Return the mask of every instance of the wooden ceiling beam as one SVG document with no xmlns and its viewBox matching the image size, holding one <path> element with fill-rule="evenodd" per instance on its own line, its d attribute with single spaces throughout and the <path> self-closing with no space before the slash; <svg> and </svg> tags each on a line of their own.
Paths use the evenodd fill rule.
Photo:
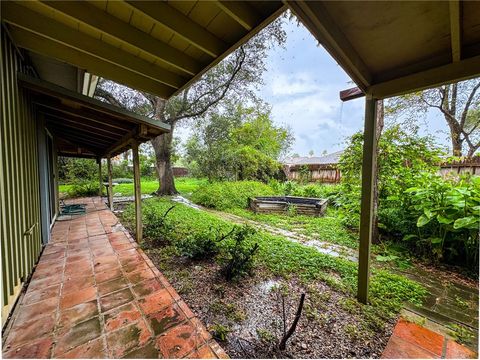
<svg viewBox="0 0 480 360">
<path fill-rule="evenodd" d="M 60 60 L 86 70 L 91 73 L 96 74 L 135 89 L 144 91 L 167 99 L 173 92 L 171 87 L 107 62 L 101 61 L 97 58 L 54 41 L 15 26 L 10 28 L 10 32 L 16 45 L 34 52 Z"/>
<path fill-rule="evenodd" d="M 94 114 L 93 115 L 89 109 L 77 109 L 52 101 L 47 101 L 44 99 L 40 99 L 34 98 L 33 102 L 42 109 L 43 112 L 51 114 L 60 114 L 64 116 L 67 116 L 81 120 L 82 119 L 85 121 L 95 123 L 110 129 L 109 131 L 121 134 L 131 130 L 133 124 L 112 119 L 107 116 L 100 118 Z"/>
<path fill-rule="evenodd" d="M 3 8 L 2 17 L 6 22 L 75 49 L 96 57 L 101 61 L 106 61 L 119 66 L 133 72 L 169 86 L 172 92 L 181 87 L 188 79 L 155 65 L 109 44 L 85 34 L 18 4 L 14 2 L 7 2 Z M 166 94 L 168 94 L 168 89 L 166 89 Z"/>
<path fill-rule="evenodd" d="M 361 89 L 364 90 L 372 84 L 372 75 L 363 60 L 329 14 L 321 2 L 307 2 L 309 1 L 300 2 L 288 0 L 284 0 L 290 8 L 298 17 L 316 38 L 319 42 L 342 67 Z"/>
<path fill-rule="evenodd" d="M 247 2 L 239 1 L 219 1 L 221 0 L 215 2 L 222 11 L 223 11 L 238 23 L 244 28 L 249 31 L 256 27 L 260 20 L 256 13 L 255 9 L 249 6 Z"/>
<path fill-rule="evenodd" d="M 461 49 L 462 45 L 461 36 L 461 4 L 459 0 L 450 0 L 449 3 L 450 25 L 451 46 L 452 56 L 452 61 L 457 62 L 461 60 Z"/>
<path fill-rule="evenodd" d="M 85 2 L 77 1 L 42 1 L 41 3 L 72 19 L 115 38 L 120 41 L 128 44 L 155 57 L 160 61 L 166 64 L 170 65 L 191 75 L 195 75 L 204 67 L 194 59 L 181 51 L 159 40 L 123 21 Z"/>
<path fill-rule="evenodd" d="M 160 1 L 126 1 L 132 8 L 142 13 L 169 30 L 173 32 L 180 37 L 202 51 L 213 57 L 219 57 L 228 47 L 223 41 L 211 33 L 178 10 L 170 6 L 166 2 Z"/>
<path fill-rule="evenodd" d="M 105 130 L 102 128 L 83 123 L 77 122 L 79 121 L 72 120 L 67 117 L 63 117 L 54 115 L 50 113 L 44 113 L 46 118 L 48 122 L 55 124 L 64 125 L 70 128 L 76 129 L 81 131 L 90 132 L 97 134 L 111 141 L 115 141 L 122 135 L 118 134 L 113 134 L 107 130 Z"/>
<path fill-rule="evenodd" d="M 424 71 L 370 86 L 366 91 L 367 94 L 380 99 L 391 97 L 422 90 L 429 88 L 436 87 L 449 83 L 461 81 L 480 76 L 480 55 Z"/>
<path fill-rule="evenodd" d="M 71 137 L 76 138 L 80 141 L 94 145 L 100 145 L 101 148 L 107 147 L 116 140 L 107 139 L 97 134 L 89 132 L 78 131 L 77 129 L 73 129 L 65 125 L 62 125 L 51 122 L 47 123 L 47 128 L 57 131 L 57 134 L 69 134 Z"/>
</svg>

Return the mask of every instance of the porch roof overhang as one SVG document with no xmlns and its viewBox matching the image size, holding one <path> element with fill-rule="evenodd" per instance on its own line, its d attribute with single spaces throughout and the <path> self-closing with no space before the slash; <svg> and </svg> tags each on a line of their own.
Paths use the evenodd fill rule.
<svg viewBox="0 0 480 360">
<path fill-rule="evenodd" d="M 8 25 L 10 34 L 17 46 L 73 65 L 88 72 L 114 81 L 167 99 L 185 89 L 209 69 L 231 53 L 283 12 L 288 7 L 280 1 L 25 1 L 1 1 L 1 19 Z"/>
<path fill-rule="evenodd" d="M 294 1 L 286 0 L 289 7 L 353 80 L 363 93 L 379 99 L 395 96 L 466 79 L 480 76 L 480 3 L 476 1 Z"/>
<path fill-rule="evenodd" d="M 18 73 L 19 83 L 32 94 L 32 102 L 36 105 L 36 110 L 45 120 L 47 129 L 56 136 L 59 155 L 66 156 L 99 158 L 109 156 L 114 156 L 123 152 L 131 147 L 132 140 L 140 143 L 151 139 L 163 133 L 170 131 L 169 125 L 108 104 L 48 82 Z"/>
</svg>

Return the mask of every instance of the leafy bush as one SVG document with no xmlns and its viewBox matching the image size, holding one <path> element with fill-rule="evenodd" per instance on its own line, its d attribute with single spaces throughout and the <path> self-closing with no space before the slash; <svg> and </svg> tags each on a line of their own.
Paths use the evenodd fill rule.
<svg viewBox="0 0 480 360">
<path fill-rule="evenodd" d="M 193 193 L 191 198 L 193 202 L 208 207 L 223 210 L 237 208 L 247 208 L 249 199 L 258 196 L 267 196 L 276 194 L 274 190 L 269 186 L 263 183 L 254 181 L 240 181 L 236 182 L 221 182 L 209 183 L 200 187 L 195 191 Z"/>
<path fill-rule="evenodd" d="M 459 181 L 443 179 L 439 176 L 430 174 L 421 174 L 416 178 L 415 185 L 405 191 L 410 205 L 408 209 L 411 215 L 412 222 L 416 223 L 417 231 L 406 236 L 406 240 L 415 241 L 416 247 L 425 252 L 432 253 L 435 258 L 461 261 L 466 258 L 467 265 L 472 266 L 476 269 L 478 264 L 480 217 L 480 177 L 463 176 Z"/>
<path fill-rule="evenodd" d="M 220 260 L 223 265 L 222 271 L 227 281 L 229 281 L 248 274 L 251 272 L 253 265 L 254 255 L 257 251 L 259 246 L 258 243 L 252 245 L 247 242 L 254 236 L 256 232 L 254 228 L 245 225 L 241 227 L 235 226 L 231 235 L 232 241 L 228 241 L 225 247 L 225 251 Z"/>
<path fill-rule="evenodd" d="M 58 161 L 59 181 L 64 183 L 67 182 L 73 183 L 74 182 L 80 182 L 84 183 L 88 181 L 92 181 L 98 179 L 98 165 L 95 160 L 91 159 L 87 159 L 64 157 L 59 157 Z"/>
<path fill-rule="evenodd" d="M 78 181 L 73 183 L 71 187 L 68 190 L 68 197 L 74 198 L 75 197 L 81 197 L 94 196 L 98 195 L 99 190 L 99 186 L 98 182 L 94 181 Z"/>
<path fill-rule="evenodd" d="M 154 245 L 161 245 L 170 243 L 169 235 L 173 230 L 174 224 L 168 216 L 168 215 L 175 207 L 175 205 L 169 207 L 166 211 L 159 212 L 157 208 L 146 207 L 143 214 L 144 223 L 149 225 L 145 227 L 144 232 L 145 237 L 151 240 Z"/>
<path fill-rule="evenodd" d="M 112 179 L 113 184 L 114 183 L 123 184 L 133 183 L 133 179 L 131 178 L 116 178 Z"/>
<path fill-rule="evenodd" d="M 186 256 L 193 259 L 202 259 L 216 255 L 219 250 L 219 245 L 222 241 L 231 236 L 235 229 L 235 228 L 227 233 L 222 233 L 221 230 L 211 227 L 208 231 L 202 232 L 194 232 L 179 241 L 176 245 L 182 255 Z"/>
</svg>

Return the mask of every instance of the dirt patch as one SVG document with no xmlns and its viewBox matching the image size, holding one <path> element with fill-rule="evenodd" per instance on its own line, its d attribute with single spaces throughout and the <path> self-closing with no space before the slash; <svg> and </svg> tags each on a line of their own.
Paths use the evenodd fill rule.
<svg viewBox="0 0 480 360">
<path fill-rule="evenodd" d="M 236 358 L 379 358 L 392 332 L 394 320 L 386 322 L 380 320 L 374 321 L 350 295 L 333 289 L 321 281 L 305 284 L 293 277 L 289 280 L 270 277 L 267 272 L 260 269 L 252 276 L 233 283 L 227 283 L 219 274 L 219 266 L 213 261 L 193 261 L 173 255 L 164 249 L 145 249 L 149 256 L 177 290 L 184 300 L 208 328 L 219 337 L 226 337 L 220 343 L 230 356 Z M 283 333 L 283 316 L 282 297 L 285 303 L 287 323 L 287 329 L 293 320 L 301 292 L 306 292 L 304 312 L 295 333 L 288 342 L 286 351 L 282 352 L 278 350 L 277 345 Z"/>
</svg>

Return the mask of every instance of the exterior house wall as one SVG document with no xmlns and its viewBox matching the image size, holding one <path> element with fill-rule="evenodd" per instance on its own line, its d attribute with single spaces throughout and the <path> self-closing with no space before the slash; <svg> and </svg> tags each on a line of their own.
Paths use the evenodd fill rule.
<svg viewBox="0 0 480 360">
<path fill-rule="evenodd" d="M 22 287 L 32 270 L 41 252 L 41 230 L 38 163 L 37 130 L 35 123 L 34 107 L 28 95 L 17 84 L 17 72 L 28 73 L 28 69 L 17 49 L 13 45 L 4 29 L 2 29 L 1 54 L 2 116 L 1 123 L 0 154 L 1 173 L 0 180 L 0 202 L 1 206 L 0 223 L 2 270 L 2 323 L 4 323 Z"/>
</svg>

